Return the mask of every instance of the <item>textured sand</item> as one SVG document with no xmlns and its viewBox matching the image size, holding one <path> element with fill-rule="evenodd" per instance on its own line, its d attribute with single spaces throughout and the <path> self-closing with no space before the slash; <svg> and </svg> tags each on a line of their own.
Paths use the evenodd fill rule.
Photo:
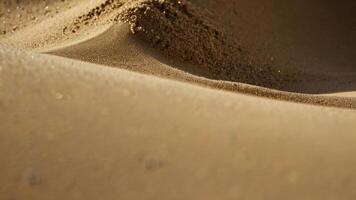
<svg viewBox="0 0 356 200">
<path fill-rule="evenodd" d="M 341 6 L 331 1 L 311 1 L 307 2 L 274 0 L 266 2 L 241 0 L 199 1 L 161 1 L 141 0 L 123 1 L 111 0 L 101 1 L 65 0 L 33 1 L 1 1 L 0 12 L 0 107 L 0 199 L 355 199 L 356 176 L 355 165 L 356 111 L 356 77 L 354 49 L 355 44 L 352 11 L 355 3 L 347 1 Z M 333 11 L 333 18 L 326 15 L 327 11 Z"/>
</svg>

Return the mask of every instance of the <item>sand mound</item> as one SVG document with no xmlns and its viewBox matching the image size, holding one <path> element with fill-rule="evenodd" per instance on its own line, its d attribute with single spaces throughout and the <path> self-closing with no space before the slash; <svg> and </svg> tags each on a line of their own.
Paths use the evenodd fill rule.
<svg viewBox="0 0 356 200">
<path fill-rule="evenodd" d="M 125 4 L 117 19 L 122 21 L 127 22 L 131 25 L 131 31 L 163 52 L 172 57 L 178 57 L 187 62 L 201 66 L 208 70 L 214 79 L 242 82 L 251 84 L 279 89 L 286 88 L 288 84 L 292 79 L 288 75 L 283 73 L 279 70 L 265 64 L 255 62 L 253 58 L 249 56 L 246 50 L 234 40 L 228 37 L 213 21 L 208 18 L 208 14 L 187 1 L 169 0 L 162 1 L 154 0 L 135 0 Z"/>
</svg>

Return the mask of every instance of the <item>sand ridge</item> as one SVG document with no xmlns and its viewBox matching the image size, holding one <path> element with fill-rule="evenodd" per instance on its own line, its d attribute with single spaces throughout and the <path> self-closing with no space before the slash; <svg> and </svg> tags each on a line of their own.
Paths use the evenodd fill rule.
<svg viewBox="0 0 356 200">
<path fill-rule="evenodd" d="M 46 53 L 77 59 L 117 68 L 121 68 L 142 73 L 149 74 L 165 78 L 182 81 L 214 89 L 225 90 L 233 92 L 268 98 L 272 99 L 327 106 L 347 108 L 355 108 L 355 98 L 349 97 L 335 97 L 332 95 L 326 96 L 302 94 L 281 91 L 240 83 L 225 81 L 221 81 L 208 78 L 210 74 L 201 72 L 201 67 L 183 64 L 179 60 L 175 61 L 170 60 L 165 56 L 163 56 L 161 51 L 142 41 L 130 33 L 128 25 L 123 24 L 110 27 L 95 37 L 92 37 L 88 40 L 52 50 Z"/>
</svg>

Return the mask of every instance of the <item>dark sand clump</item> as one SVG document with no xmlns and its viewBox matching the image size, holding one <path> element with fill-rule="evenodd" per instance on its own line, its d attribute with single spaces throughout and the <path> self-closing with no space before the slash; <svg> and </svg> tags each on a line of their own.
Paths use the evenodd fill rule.
<svg viewBox="0 0 356 200">
<path fill-rule="evenodd" d="M 70 32 L 74 33 L 78 31 L 83 25 L 87 25 L 91 24 L 97 20 L 101 16 L 109 13 L 113 10 L 120 8 L 123 4 L 123 2 L 116 0 L 105 0 L 104 2 L 89 11 L 89 12 L 82 15 L 78 17 L 71 27 L 64 27 L 63 32 L 65 33 Z"/>
<path fill-rule="evenodd" d="M 199 9 L 194 5 L 184 0 L 179 1 L 175 0 L 135 0 L 127 3 L 123 6 L 123 10 L 119 13 L 118 20 L 128 22 L 131 26 L 131 31 L 150 43 L 156 48 L 161 50 L 169 56 L 180 58 L 189 63 L 201 66 L 201 69 L 207 71 L 214 79 L 241 82 L 278 89 L 282 89 L 288 87 L 288 83 L 294 82 L 293 72 L 286 73 L 272 67 L 265 63 L 259 63 L 249 56 L 247 51 L 233 39 L 227 37 L 225 33 L 211 20 L 207 16 L 206 11 Z"/>
</svg>

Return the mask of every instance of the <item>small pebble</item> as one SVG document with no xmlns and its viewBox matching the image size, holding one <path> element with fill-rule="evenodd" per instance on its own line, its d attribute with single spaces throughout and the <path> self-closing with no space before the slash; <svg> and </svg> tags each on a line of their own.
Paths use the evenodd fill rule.
<svg viewBox="0 0 356 200">
<path fill-rule="evenodd" d="M 144 162 L 144 166 L 147 171 L 154 171 L 160 169 L 162 166 L 163 168 L 164 163 L 157 157 L 153 156 L 148 156 L 150 157 L 145 158 Z"/>
<path fill-rule="evenodd" d="M 25 175 L 25 181 L 26 181 L 28 185 L 33 186 L 41 184 L 41 178 L 38 172 L 35 170 L 31 168 L 26 171 L 24 175 Z"/>
<path fill-rule="evenodd" d="M 47 7 L 46 5 L 44 12 L 44 14 L 46 14 L 50 12 L 48 5 Z"/>
</svg>

